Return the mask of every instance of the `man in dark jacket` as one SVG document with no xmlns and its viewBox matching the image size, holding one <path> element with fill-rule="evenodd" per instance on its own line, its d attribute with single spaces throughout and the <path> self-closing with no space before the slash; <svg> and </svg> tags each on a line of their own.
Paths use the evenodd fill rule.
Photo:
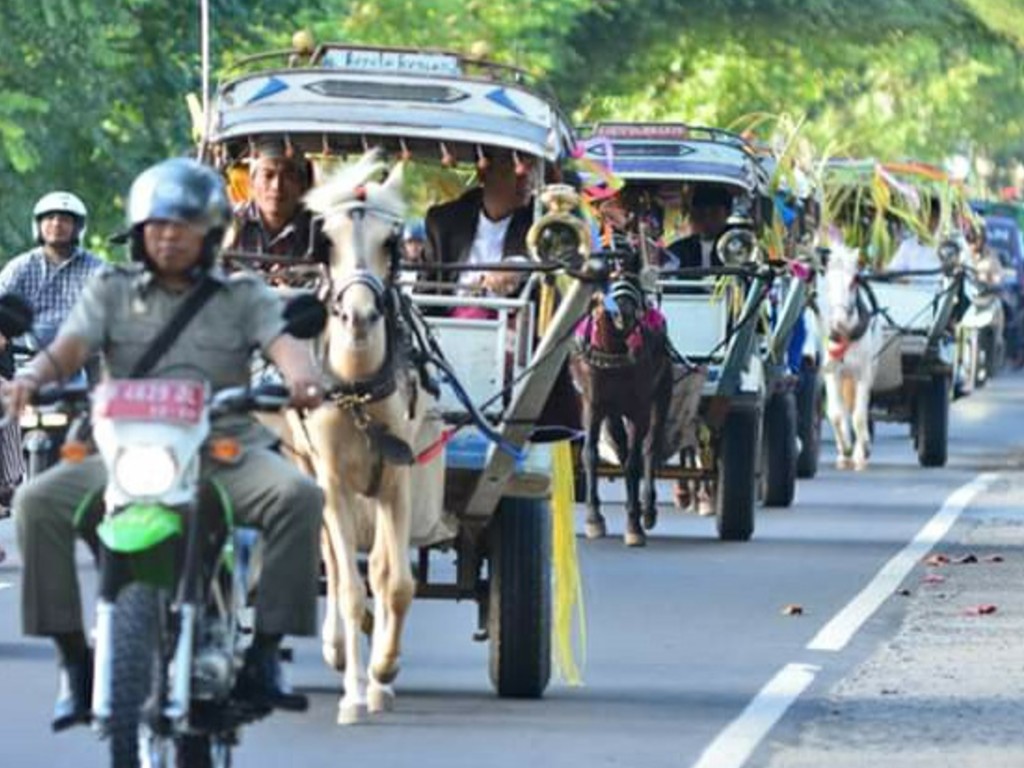
<svg viewBox="0 0 1024 768">
<path fill-rule="evenodd" d="M 426 219 L 428 261 L 440 264 L 494 264 L 510 257 L 527 255 L 526 236 L 533 220 L 530 185 L 532 158 L 521 156 L 519 168 L 509 152 L 500 152 L 487 157 L 478 172 L 480 185 L 453 201 L 433 207 L 427 212 Z M 515 292 L 522 282 L 522 276 L 515 273 L 485 272 L 467 272 L 459 273 L 439 271 L 438 279 L 468 285 L 481 285 L 492 294 L 504 296 Z"/>
<path fill-rule="evenodd" d="M 688 236 L 672 243 L 667 250 L 678 259 L 680 268 L 705 268 L 723 266 L 715 250 L 717 240 L 724 230 L 732 207 L 732 195 L 726 187 L 706 184 L 697 186 L 693 194 L 690 212 L 690 222 L 692 233 Z"/>
</svg>

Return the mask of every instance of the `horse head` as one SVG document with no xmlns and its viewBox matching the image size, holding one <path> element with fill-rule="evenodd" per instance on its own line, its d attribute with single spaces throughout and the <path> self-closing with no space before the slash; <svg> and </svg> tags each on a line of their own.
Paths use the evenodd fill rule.
<svg viewBox="0 0 1024 768">
<path fill-rule="evenodd" d="M 857 249 L 849 247 L 842 243 L 835 243 L 830 246 L 830 253 L 825 273 L 825 297 L 828 309 L 827 319 L 829 336 L 838 339 L 849 339 L 859 324 L 863 320 L 858 302 L 858 292 L 857 283 L 859 268 L 859 254 Z"/>
<path fill-rule="evenodd" d="M 395 165 L 383 183 L 376 180 L 385 167 L 379 150 L 371 150 L 362 156 L 355 164 L 342 168 L 308 193 L 303 200 L 307 208 L 322 218 L 324 232 L 332 243 L 330 270 L 332 279 L 339 280 L 357 270 L 369 271 L 386 282 L 397 267 L 395 262 L 400 251 L 401 229 L 404 223 L 406 205 L 403 194 L 404 165 L 400 163 Z"/>
<path fill-rule="evenodd" d="M 362 381 L 375 374 L 387 361 L 388 307 L 390 284 L 397 267 L 401 231 L 406 207 L 402 193 L 403 171 L 401 164 L 395 166 L 383 183 L 375 180 L 384 167 L 378 151 L 370 151 L 353 165 L 343 168 L 305 196 L 305 205 L 322 218 L 324 231 L 332 245 L 328 307 L 331 316 L 328 324 L 330 368 L 344 381 Z"/>
</svg>

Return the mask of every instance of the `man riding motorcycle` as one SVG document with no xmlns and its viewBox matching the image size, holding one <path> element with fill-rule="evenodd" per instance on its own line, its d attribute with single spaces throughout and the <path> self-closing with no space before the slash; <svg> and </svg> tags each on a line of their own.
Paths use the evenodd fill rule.
<svg viewBox="0 0 1024 768">
<path fill-rule="evenodd" d="M 178 158 L 162 162 L 144 171 L 133 183 L 127 203 L 132 266 L 107 268 L 92 278 L 51 346 L 2 389 L 9 408 L 18 414 L 39 387 L 81 367 L 90 354 L 100 353 L 110 378 L 126 378 L 173 318 L 181 323 L 178 334 L 160 356 L 148 377 L 197 379 L 207 382 L 213 391 L 247 384 L 251 349 L 257 346 L 281 370 L 296 408 L 316 407 L 322 400 L 320 376 L 306 346 L 284 333 L 281 299 L 259 280 L 242 276 L 227 278 L 213 263 L 231 214 L 222 180 L 214 171 L 192 160 Z M 205 458 L 201 473 L 227 490 L 241 523 L 262 529 L 264 545 L 263 569 L 257 597 L 255 636 L 235 693 L 265 708 L 304 709 L 305 699 L 281 689 L 278 646 L 283 635 L 315 633 L 322 495 L 316 485 L 271 449 L 275 439 L 247 415 L 216 419 L 211 432 L 236 437 L 246 449 L 239 461 L 229 464 Z M 20 488 L 13 501 L 24 564 L 22 625 L 25 634 L 53 637 L 60 653 L 62 682 L 52 725 L 56 731 L 89 720 L 92 659 L 84 632 L 73 553 L 76 531 L 89 540 L 99 519 L 82 500 L 106 486 L 107 476 L 101 458 L 96 454 L 79 463 L 63 462 Z M 176 310 L 201 289 L 210 295 L 189 318 L 181 321 Z"/>
<path fill-rule="evenodd" d="M 34 313 L 33 333 L 38 343 L 44 346 L 53 339 L 91 274 L 103 267 L 103 261 L 81 246 L 87 229 L 88 211 L 82 200 L 71 192 L 55 191 L 43 195 L 35 204 L 32 215 L 33 248 L 11 259 L 0 272 L 0 293 L 16 293 L 27 301 Z M 4 516 L 15 488 L 23 476 L 22 438 L 18 423 L 13 421 L 0 430 L 0 517 Z M 0 372 L 8 377 L 13 370 L 14 358 L 8 357 L 0 366 Z M 0 333 L 0 353 L 9 352 L 9 340 Z"/>
</svg>

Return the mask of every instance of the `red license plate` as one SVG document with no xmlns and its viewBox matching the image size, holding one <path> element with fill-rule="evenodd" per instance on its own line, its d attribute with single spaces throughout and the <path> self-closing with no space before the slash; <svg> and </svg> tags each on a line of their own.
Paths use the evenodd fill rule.
<svg viewBox="0 0 1024 768">
<path fill-rule="evenodd" d="M 205 407 L 205 386 L 201 381 L 141 379 L 137 380 L 115 380 L 104 383 L 97 388 L 95 399 L 95 411 L 97 416 L 113 420 L 151 421 L 196 424 L 200 421 Z"/>
</svg>

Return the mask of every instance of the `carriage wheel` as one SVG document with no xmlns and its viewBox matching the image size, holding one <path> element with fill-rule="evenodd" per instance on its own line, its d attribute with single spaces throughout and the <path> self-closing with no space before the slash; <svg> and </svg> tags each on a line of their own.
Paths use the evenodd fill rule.
<svg viewBox="0 0 1024 768">
<path fill-rule="evenodd" d="M 795 394 L 790 391 L 771 395 L 766 405 L 764 421 L 764 435 L 762 441 L 764 459 L 761 479 L 763 504 L 768 507 L 787 507 L 791 505 L 795 495 L 797 449 L 797 408 Z"/>
<path fill-rule="evenodd" d="M 550 588 L 551 550 L 550 513 L 547 501 L 524 498 L 504 498 L 490 525 L 488 630 L 490 641 L 490 678 L 500 697 L 540 698 L 547 686 L 550 676 L 551 594 Z"/>
<path fill-rule="evenodd" d="M 801 383 L 797 393 L 797 406 L 798 434 L 800 442 L 800 451 L 797 458 L 796 471 L 797 478 L 808 479 L 815 477 L 817 473 L 820 454 L 823 415 L 822 411 L 823 391 L 822 384 L 815 369 L 805 369 L 802 374 Z"/>
<path fill-rule="evenodd" d="M 919 464 L 924 467 L 940 467 L 945 465 L 947 460 L 949 409 L 950 405 L 948 389 L 949 385 L 948 378 L 942 374 L 933 374 L 931 379 L 921 385 L 917 393 L 916 412 L 916 442 Z"/>
<path fill-rule="evenodd" d="M 757 463 L 760 453 L 759 432 L 760 411 L 755 408 L 730 409 L 723 428 L 717 459 L 716 506 L 717 526 L 720 540 L 745 541 L 753 534 L 755 499 L 757 480 Z"/>
</svg>

